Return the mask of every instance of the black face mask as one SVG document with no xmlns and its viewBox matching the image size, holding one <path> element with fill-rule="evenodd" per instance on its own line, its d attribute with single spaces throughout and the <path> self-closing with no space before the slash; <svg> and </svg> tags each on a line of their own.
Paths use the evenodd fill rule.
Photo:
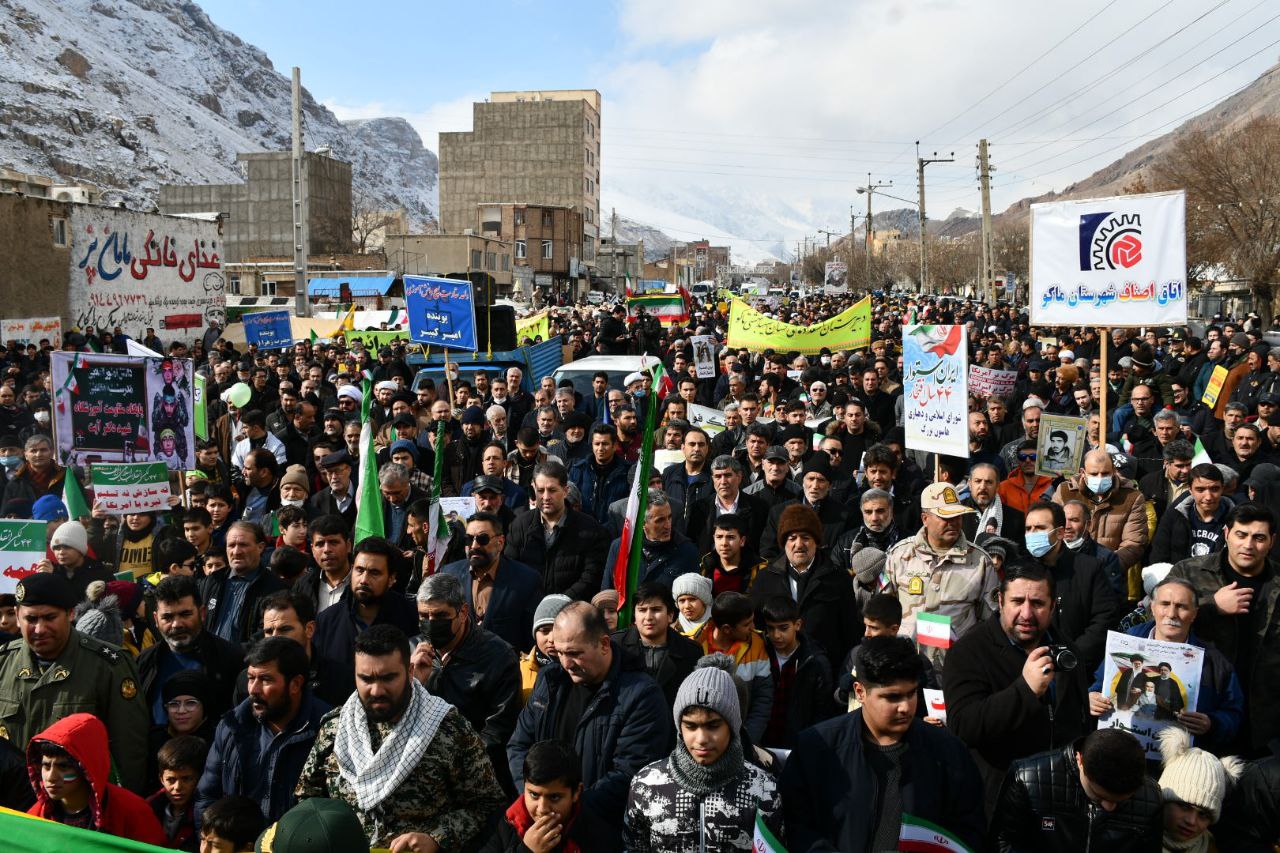
<svg viewBox="0 0 1280 853">
<path fill-rule="evenodd" d="M 451 619 L 441 619 L 428 619 L 420 620 L 420 630 L 432 646 L 438 649 L 447 646 L 454 638 L 454 632 Z"/>
</svg>

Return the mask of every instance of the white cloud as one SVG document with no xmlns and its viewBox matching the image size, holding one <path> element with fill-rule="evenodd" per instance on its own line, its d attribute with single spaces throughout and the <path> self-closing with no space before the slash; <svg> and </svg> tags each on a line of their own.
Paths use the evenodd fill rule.
<svg viewBox="0 0 1280 853">
<path fill-rule="evenodd" d="M 340 120 L 365 119 L 387 116 L 399 116 L 408 121 L 420 135 L 426 147 L 438 153 L 438 136 L 439 132 L 466 131 L 471 129 L 473 102 L 483 99 L 487 95 L 470 93 L 453 99 L 434 103 L 421 110 L 407 109 L 380 101 L 374 101 L 358 104 L 344 104 L 331 100 L 322 101 Z"/>
</svg>

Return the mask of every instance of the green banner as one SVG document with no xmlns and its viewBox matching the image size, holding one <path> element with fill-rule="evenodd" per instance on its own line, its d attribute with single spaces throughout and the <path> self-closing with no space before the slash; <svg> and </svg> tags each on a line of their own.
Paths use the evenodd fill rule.
<svg viewBox="0 0 1280 853">
<path fill-rule="evenodd" d="M 200 439 L 208 439 L 207 421 L 206 380 L 202 374 L 196 373 L 194 379 L 193 422 L 194 435 Z"/>
<path fill-rule="evenodd" d="M 91 473 L 95 505 L 100 505 L 108 514 L 119 515 L 133 513 L 168 510 L 170 491 L 168 467 L 162 462 L 99 464 L 93 466 Z"/>
<path fill-rule="evenodd" d="M 3 849 L 9 853 L 166 853 L 167 849 L 98 832 L 74 827 L 34 817 L 7 809 L 0 808 L 0 835 L 4 840 Z"/>
</svg>

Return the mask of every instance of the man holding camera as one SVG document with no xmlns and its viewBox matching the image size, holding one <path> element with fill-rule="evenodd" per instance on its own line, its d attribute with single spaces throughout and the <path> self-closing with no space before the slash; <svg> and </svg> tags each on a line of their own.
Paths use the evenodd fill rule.
<svg viewBox="0 0 1280 853">
<path fill-rule="evenodd" d="M 1006 770 L 1011 762 L 1046 750 L 1065 746 L 1084 731 L 1087 691 L 1083 669 L 1077 667 L 1074 651 L 1057 643 L 1051 628 L 1054 619 L 1056 587 L 1052 571 L 1037 563 L 1028 561 L 1007 565 L 999 595 L 999 613 L 960 639 L 948 654 L 945 686 L 948 728 L 973 750 L 986 783 L 988 816 L 993 808 Z"/>
</svg>

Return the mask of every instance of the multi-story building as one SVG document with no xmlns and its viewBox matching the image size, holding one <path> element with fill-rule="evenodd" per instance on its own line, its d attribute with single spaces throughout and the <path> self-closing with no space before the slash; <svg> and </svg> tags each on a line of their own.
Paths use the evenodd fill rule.
<svg viewBox="0 0 1280 853">
<path fill-rule="evenodd" d="M 623 294 L 627 278 L 634 282 L 643 278 L 644 266 L 644 244 L 643 240 L 632 243 L 615 242 L 613 238 L 603 237 L 600 242 L 600 249 L 597 260 L 596 279 L 608 285 L 616 294 Z"/>
<path fill-rule="evenodd" d="M 388 264 L 396 274 L 451 276 L 484 273 L 492 277 L 495 288 L 495 297 L 511 295 L 514 277 L 513 246 L 509 240 L 498 239 L 495 235 L 455 234 L 387 234 L 383 246 Z"/>
<path fill-rule="evenodd" d="M 582 219 L 582 243 L 570 256 L 579 260 L 584 272 L 595 267 L 598 250 L 600 198 L 600 127 L 601 95 L 595 90 L 492 92 L 488 100 L 473 105 L 473 130 L 439 134 L 440 224 L 446 233 L 461 233 L 475 226 L 477 205 L 496 203 L 556 206 L 576 210 Z"/>
<path fill-rule="evenodd" d="M 159 205 L 164 213 L 219 212 L 223 214 L 225 262 L 240 262 L 263 257 L 294 257 L 291 152 L 254 152 L 237 154 L 237 160 L 244 164 L 247 180 L 238 184 L 190 185 L 165 185 L 160 188 Z M 352 252 L 352 173 L 350 164 L 333 158 L 322 152 L 307 152 L 308 255 L 346 254 Z"/>
<path fill-rule="evenodd" d="M 474 232 L 486 238 L 495 238 L 510 244 L 515 269 L 524 271 L 518 276 L 522 283 L 531 281 L 533 286 L 545 288 L 574 297 L 581 294 L 572 292 L 585 273 L 579 252 L 585 241 L 583 215 L 573 207 L 546 204 L 480 203 L 475 209 Z"/>
</svg>

